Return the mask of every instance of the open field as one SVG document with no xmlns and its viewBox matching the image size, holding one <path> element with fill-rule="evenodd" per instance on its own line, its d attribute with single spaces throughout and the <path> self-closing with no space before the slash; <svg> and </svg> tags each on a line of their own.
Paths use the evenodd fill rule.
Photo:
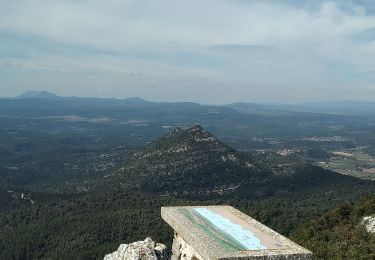
<svg viewBox="0 0 375 260">
<path fill-rule="evenodd" d="M 357 177 L 364 179 L 368 179 L 375 180 L 375 157 L 368 154 L 363 151 L 364 147 L 357 147 L 359 148 L 336 151 L 332 151 L 332 157 L 326 161 L 318 162 L 319 166 L 335 171 L 339 173 L 352 176 Z"/>
</svg>

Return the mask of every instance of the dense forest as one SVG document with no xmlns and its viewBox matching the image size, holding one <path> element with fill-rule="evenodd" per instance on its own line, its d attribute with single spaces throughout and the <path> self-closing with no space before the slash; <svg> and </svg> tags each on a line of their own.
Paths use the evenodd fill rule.
<svg viewBox="0 0 375 260">
<path fill-rule="evenodd" d="M 283 195 L 266 196 L 261 199 L 250 199 L 241 193 L 222 196 L 217 195 L 187 198 L 116 190 L 96 194 L 74 195 L 51 199 L 40 194 L 37 202 L 30 207 L 25 207 L 5 213 L 0 214 L 0 259 L 34 259 L 38 258 L 55 259 L 100 259 L 107 253 L 116 249 L 120 243 L 136 241 L 149 236 L 156 240 L 171 245 L 172 231 L 163 221 L 160 217 L 160 207 L 172 205 L 218 205 L 229 204 L 250 215 L 284 235 L 288 236 L 314 252 L 318 259 L 335 259 L 338 255 L 336 251 L 327 252 L 328 248 L 321 248 L 322 244 L 326 245 L 321 238 L 323 237 L 331 243 L 346 243 L 346 236 L 339 238 L 340 233 L 329 235 L 329 231 L 325 231 L 326 226 L 320 226 L 324 220 L 330 220 L 333 213 L 329 213 L 325 216 L 326 211 L 342 204 L 350 205 L 370 192 L 362 190 L 367 186 L 352 186 L 348 181 L 347 186 L 331 187 L 326 189 L 316 188 Z M 361 206 L 347 206 L 341 207 L 357 214 L 349 218 L 340 215 L 338 221 L 345 220 L 348 228 L 355 227 L 363 233 L 353 234 L 360 237 L 358 242 L 365 241 L 364 247 L 369 244 L 374 235 L 362 232 L 364 228 L 359 225 L 360 217 L 365 215 L 374 213 L 374 198 Z M 361 248 L 354 247 L 340 253 L 341 256 L 350 255 L 360 256 L 375 254 L 374 248 L 369 246 L 366 252 Z M 336 222 L 327 223 L 332 230 L 336 230 Z M 336 209 L 337 215 L 346 213 Z M 304 230 L 313 230 L 311 233 Z"/>
<path fill-rule="evenodd" d="M 346 204 L 336 208 L 302 225 L 291 237 L 297 242 L 314 252 L 314 259 L 375 259 L 375 235 L 368 232 L 362 224 L 363 217 L 375 214 L 375 197 L 363 199 L 355 205 Z"/>
</svg>

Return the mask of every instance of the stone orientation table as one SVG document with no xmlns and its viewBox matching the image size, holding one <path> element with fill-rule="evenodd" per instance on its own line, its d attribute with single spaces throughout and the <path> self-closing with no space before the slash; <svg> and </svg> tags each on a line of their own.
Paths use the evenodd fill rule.
<svg viewBox="0 0 375 260">
<path fill-rule="evenodd" d="M 206 260 L 212 260 L 241 259 L 245 260 L 260 259 L 295 259 L 308 260 L 312 259 L 312 253 L 257 221 L 234 208 L 230 206 L 191 206 L 187 207 L 161 207 L 161 216 L 174 230 L 174 239 L 172 249 L 173 255 L 171 260 L 178 260 L 182 259 L 187 260 L 193 259 Z"/>
</svg>

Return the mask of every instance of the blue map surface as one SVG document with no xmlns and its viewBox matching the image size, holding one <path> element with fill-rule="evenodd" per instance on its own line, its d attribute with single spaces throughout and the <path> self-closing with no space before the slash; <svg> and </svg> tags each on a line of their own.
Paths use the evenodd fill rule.
<svg viewBox="0 0 375 260">
<path fill-rule="evenodd" d="M 243 246 L 245 250 L 255 250 L 268 249 L 263 245 L 262 245 L 260 240 L 249 230 L 245 229 L 240 225 L 234 223 L 229 219 L 214 212 L 213 212 L 206 208 L 200 207 L 202 208 L 194 208 L 194 211 L 204 218 L 217 228 L 224 234 L 235 240 Z"/>
</svg>

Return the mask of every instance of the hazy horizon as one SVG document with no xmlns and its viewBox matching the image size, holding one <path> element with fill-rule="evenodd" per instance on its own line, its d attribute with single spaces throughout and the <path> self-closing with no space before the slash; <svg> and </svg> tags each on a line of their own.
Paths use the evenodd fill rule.
<svg viewBox="0 0 375 260">
<path fill-rule="evenodd" d="M 339 100 L 333 101 L 329 100 L 325 101 L 304 101 L 284 103 L 280 102 L 271 102 L 263 101 L 265 102 L 253 101 L 241 100 L 232 102 L 222 103 L 216 103 L 202 102 L 187 100 L 164 100 L 148 99 L 144 97 L 140 96 L 116 97 L 110 97 L 90 96 L 60 95 L 60 94 L 45 90 L 27 90 L 16 95 L 12 96 L 0 96 L 0 98 L 11 99 L 21 97 L 28 94 L 33 93 L 38 95 L 41 94 L 49 94 L 58 96 L 60 98 L 96 98 L 125 100 L 128 99 L 139 99 L 144 100 L 148 102 L 165 102 L 170 103 L 187 102 L 199 104 L 204 105 L 226 105 L 238 103 L 244 103 L 258 105 L 297 105 L 295 106 L 302 105 L 312 104 L 316 105 L 329 103 L 335 104 L 336 103 L 364 103 L 364 104 L 368 103 L 375 104 L 375 101 L 347 100 Z"/>
<path fill-rule="evenodd" d="M 0 3 L 0 96 L 16 96 L 28 90 L 44 90 L 63 96 L 118 98 L 140 97 L 153 101 L 188 101 L 209 104 L 223 104 L 235 102 L 270 103 L 280 103 L 291 104 L 305 102 L 334 101 L 375 101 L 375 3 L 369 0 L 321 1 L 271 0 L 261 1 L 227 0 L 205 1 L 189 0 L 182 2 L 167 0 L 154 1 L 140 0 L 112 0 L 103 2 L 91 0 L 77 1 L 58 1 L 23 0 L 19 1 L 4 1 Z"/>
</svg>

